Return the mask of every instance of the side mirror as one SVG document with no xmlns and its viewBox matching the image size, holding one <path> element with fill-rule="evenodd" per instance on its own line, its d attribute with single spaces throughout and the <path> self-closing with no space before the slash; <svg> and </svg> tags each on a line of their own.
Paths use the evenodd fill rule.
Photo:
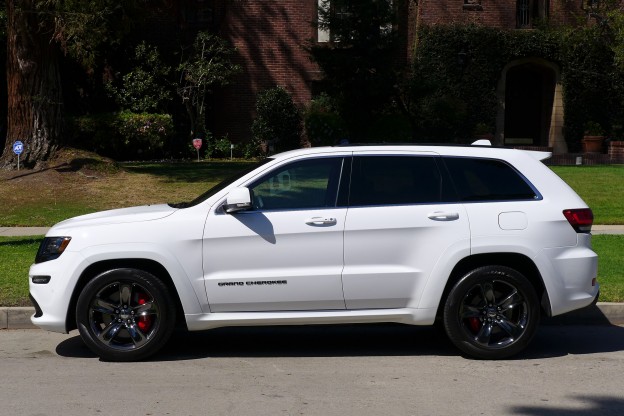
<svg viewBox="0 0 624 416">
<path fill-rule="evenodd" d="M 251 199 L 251 195 L 249 189 L 245 187 L 239 187 L 231 190 L 227 196 L 226 201 L 224 208 L 226 213 L 234 213 L 240 211 L 248 210 L 252 208 Z"/>
</svg>

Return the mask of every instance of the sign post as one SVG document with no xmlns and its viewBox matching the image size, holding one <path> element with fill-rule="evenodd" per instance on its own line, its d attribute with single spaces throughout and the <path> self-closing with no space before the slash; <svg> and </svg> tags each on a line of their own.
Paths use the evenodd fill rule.
<svg viewBox="0 0 624 416">
<path fill-rule="evenodd" d="M 17 162 L 18 160 L 17 168 L 18 172 L 20 169 L 20 156 L 23 151 L 24 147 L 23 143 L 20 141 L 15 141 L 13 145 L 13 151 L 17 156 Z"/>
<path fill-rule="evenodd" d="M 199 163 L 199 150 L 202 146 L 202 139 L 198 138 L 195 139 L 194 138 L 192 142 L 197 152 L 197 160 Z"/>
</svg>

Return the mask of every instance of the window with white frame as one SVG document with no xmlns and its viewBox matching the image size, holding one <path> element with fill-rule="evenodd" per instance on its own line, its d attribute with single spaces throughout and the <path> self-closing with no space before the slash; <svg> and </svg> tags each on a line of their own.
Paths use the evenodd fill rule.
<svg viewBox="0 0 624 416">
<path fill-rule="evenodd" d="M 328 27 L 328 19 L 337 19 L 337 20 L 350 18 L 354 12 L 353 9 L 348 1 L 343 1 L 339 2 L 330 0 L 317 0 L 317 42 L 322 43 L 340 41 L 334 37 Z M 392 32 L 393 26 L 391 22 L 389 22 L 380 27 L 382 34 L 388 34 Z M 393 0 L 386 0 L 392 9 L 393 6 Z"/>
</svg>

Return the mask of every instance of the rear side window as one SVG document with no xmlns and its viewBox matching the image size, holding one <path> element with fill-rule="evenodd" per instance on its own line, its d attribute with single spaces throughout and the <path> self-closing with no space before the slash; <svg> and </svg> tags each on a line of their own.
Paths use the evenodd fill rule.
<svg viewBox="0 0 624 416">
<path fill-rule="evenodd" d="M 445 184 L 438 168 L 435 157 L 423 156 L 360 156 L 353 159 L 351 182 L 349 197 L 349 206 L 390 205 L 428 203 L 437 203 L 450 199 L 445 194 Z"/>
<path fill-rule="evenodd" d="M 452 157 L 443 157 L 444 162 L 450 174 L 455 187 L 461 201 L 503 201 L 540 199 L 539 195 L 521 174 L 512 167 L 503 161 L 491 159 Z"/>
</svg>

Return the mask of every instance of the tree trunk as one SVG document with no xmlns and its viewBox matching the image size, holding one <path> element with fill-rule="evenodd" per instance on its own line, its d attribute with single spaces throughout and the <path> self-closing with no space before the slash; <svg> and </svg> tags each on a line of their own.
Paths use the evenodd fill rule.
<svg viewBox="0 0 624 416">
<path fill-rule="evenodd" d="M 13 151 L 13 143 L 18 140 L 24 144 L 24 149 L 20 157 L 20 163 L 29 168 L 33 168 L 50 157 L 59 146 L 61 139 L 63 118 L 62 113 L 62 98 L 57 45 L 51 40 L 52 28 L 47 25 L 34 10 L 35 0 L 7 0 L 7 79 L 8 101 L 7 137 L 3 153 L 0 159 L 0 167 L 12 167 L 17 165 L 17 156 Z"/>
</svg>

